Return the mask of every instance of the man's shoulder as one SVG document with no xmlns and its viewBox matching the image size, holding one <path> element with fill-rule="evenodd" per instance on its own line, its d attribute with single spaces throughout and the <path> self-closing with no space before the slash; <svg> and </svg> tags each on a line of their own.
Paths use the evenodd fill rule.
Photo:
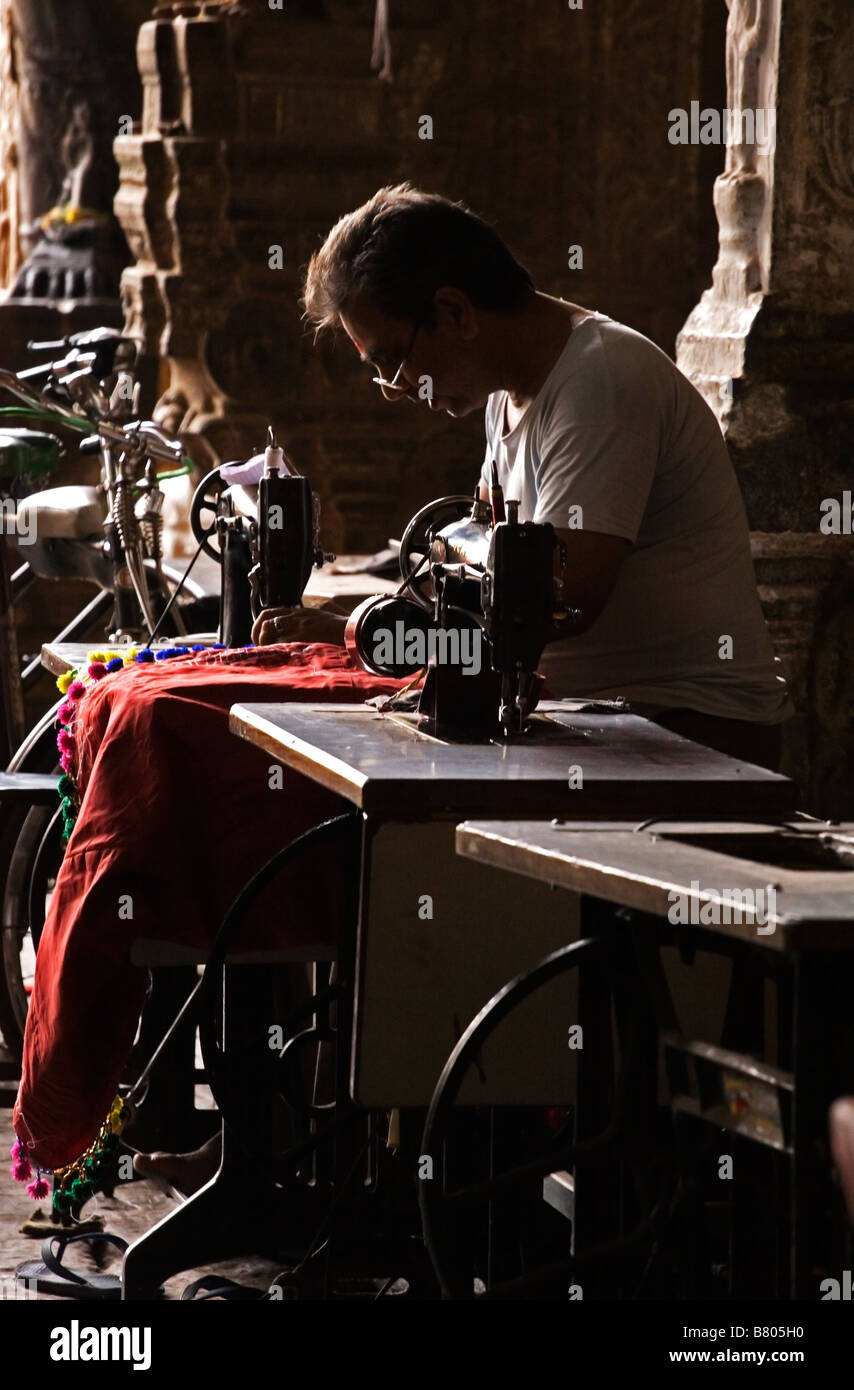
<svg viewBox="0 0 854 1390">
<path fill-rule="evenodd" d="M 690 384 L 670 357 L 650 339 L 627 325 L 602 314 L 581 323 L 575 331 L 578 335 L 575 352 L 567 354 L 563 367 L 551 384 L 550 399 L 544 402 L 543 422 L 546 426 L 568 412 L 575 418 L 590 418 L 643 419 L 647 414 L 658 419 L 675 409 L 677 400 Z"/>
<path fill-rule="evenodd" d="M 633 364 L 639 364 L 650 369 L 670 373 L 679 371 L 673 359 L 649 338 L 639 331 L 619 321 L 601 314 L 584 322 L 575 331 L 580 334 L 587 328 L 587 334 L 578 340 L 579 359 L 594 364 L 597 359 L 618 369 Z"/>
</svg>

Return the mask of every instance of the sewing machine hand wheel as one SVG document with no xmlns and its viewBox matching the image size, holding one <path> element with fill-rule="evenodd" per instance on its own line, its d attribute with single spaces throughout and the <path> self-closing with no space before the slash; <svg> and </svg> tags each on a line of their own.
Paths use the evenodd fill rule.
<svg viewBox="0 0 854 1390">
<path fill-rule="evenodd" d="M 211 538 L 216 534 L 216 519 L 218 514 L 220 498 L 229 486 L 221 476 L 219 468 L 216 468 L 201 481 L 194 494 L 190 510 L 190 522 L 194 537 L 207 555 L 221 563 L 222 556 L 218 547 L 213 544 Z"/>
<path fill-rule="evenodd" d="M 410 558 L 413 554 L 424 555 L 429 551 L 432 534 L 443 527 L 466 516 L 472 510 L 472 496 L 450 495 L 432 501 L 418 511 L 408 524 L 401 539 L 399 557 L 401 578 L 406 581 L 412 568 L 412 562 Z"/>
</svg>

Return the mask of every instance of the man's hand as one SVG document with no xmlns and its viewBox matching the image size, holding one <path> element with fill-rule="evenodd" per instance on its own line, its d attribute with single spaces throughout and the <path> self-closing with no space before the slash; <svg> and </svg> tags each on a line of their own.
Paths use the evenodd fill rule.
<svg viewBox="0 0 854 1390">
<path fill-rule="evenodd" d="M 273 608 L 263 610 L 253 625 L 251 641 L 258 646 L 289 642 L 322 642 L 343 646 L 347 617 L 326 609 L 297 607 Z"/>
</svg>

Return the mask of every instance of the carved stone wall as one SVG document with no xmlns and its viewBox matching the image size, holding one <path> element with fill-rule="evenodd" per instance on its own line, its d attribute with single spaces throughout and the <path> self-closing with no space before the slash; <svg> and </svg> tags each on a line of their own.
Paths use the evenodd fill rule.
<svg viewBox="0 0 854 1390">
<path fill-rule="evenodd" d="M 18 157 L 15 125 L 18 97 L 18 90 L 13 60 L 12 13 L 11 0 L 0 0 L 0 290 L 8 285 L 20 265 L 18 169 Z"/>
<path fill-rule="evenodd" d="M 716 242 L 710 195 L 722 152 L 668 145 L 666 115 L 675 89 L 690 94 L 700 82 L 724 99 L 723 13 L 719 0 L 603 0 L 580 11 L 532 0 L 498 7 L 482 0 L 451 8 L 432 0 L 390 4 L 391 81 L 378 81 L 370 69 L 374 0 L 327 0 L 303 10 L 272 11 L 264 0 L 236 5 L 160 5 L 140 33 L 138 56 L 145 94 L 138 128 L 114 145 L 122 176 L 115 207 L 137 261 L 122 278 L 127 320 L 151 353 L 167 357 L 172 378 L 161 406 L 182 428 L 191 451 L 203 466 L 257 448 L 270 419 L 323 497 L 325 542 L 338 550 L 382 545 L 429 496 L 474 486 L 484 448 L 481 419 L 453 422 L 380 398 L 346 342 L 315 346 L 301 325 L 297 303 L 301 268 L 334 221 L 385 183 L 405 179 L 465 201 L 496 223 L 543 288 L 593 305 L 638 327 L 672 353 L 676 332 L 707 278 Z M 568 269 L 568 247 L 583 246 L 583 269 Z M 433 120 L 433 139 L 419 139 L 419 117 Z M 270 246 L 282 246 L 282 269 L 270 269 Z"/>
<path fill-rule="evenodd" d="M 679 338 L 678 362 L 716 409 L 741 481 L 751 523 L 760 588 L 778 651 L 792 685 L 799 716 L 788 729 L 787 767 L 801 779 L 810 807 L 826 815 L 854 815 L 854 538 L 844 513 L 844 495 L 851 496 L 854 395 L 854 122 L 850 75 L 854 65 L 854 11 L 847 0 L 831 0 L 817 7 L 808 0 L 731 0 L 727 32 L 728 106 L 776 108 L 776 141 L 765 152 L 738 145 L 728 150 L 725 171 L 714 187 L 721 242 L 712 284 L 689 317 Z M 839 501 L 842 521 L 837 533 L 828 530 L 827 502 Z"/>
</svg>

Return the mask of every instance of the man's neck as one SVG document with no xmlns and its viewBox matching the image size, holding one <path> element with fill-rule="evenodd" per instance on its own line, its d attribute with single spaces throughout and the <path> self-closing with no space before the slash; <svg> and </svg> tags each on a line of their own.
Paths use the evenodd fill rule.
<svg viewBox="0 0 854 1390">
<path fill-rule="evenodd" d="M 510 401 L 515 409 L 524 410 L 536 397 L 562 352 L 572 330 L 572 314 L 583 311 L 582 307 L 536 291 L 530 304 L 511 318 L 500 359 L 501 389 L 507 390 Z"/>
</svg>

